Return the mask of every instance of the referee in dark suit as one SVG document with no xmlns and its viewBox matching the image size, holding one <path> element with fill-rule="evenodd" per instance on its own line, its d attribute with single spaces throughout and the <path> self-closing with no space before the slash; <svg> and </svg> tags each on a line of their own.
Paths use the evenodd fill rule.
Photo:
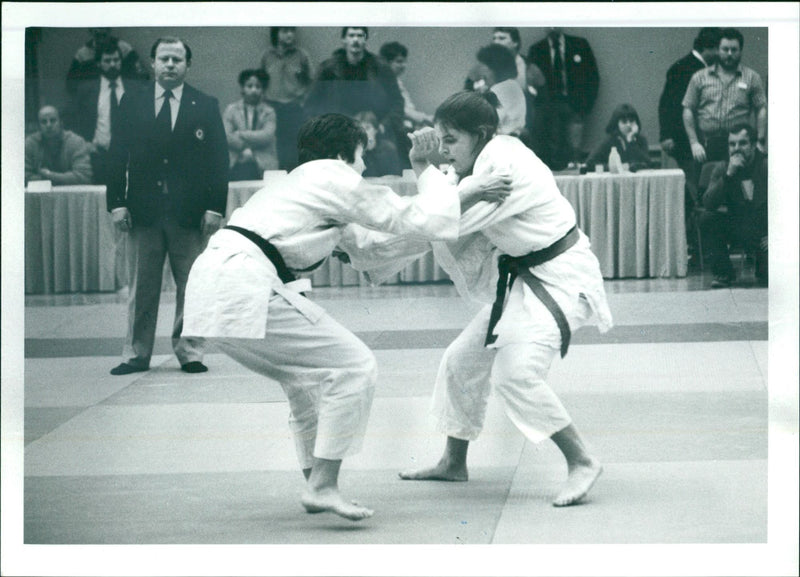
<svg viewBox="0 0 800 577">
<path fill-rule="evenodd" d="M 177 37 L 159 38 L 150 50 L 156 81 L 142 89 L 126 91 L 120 103 L 119 121 L 111 141 L 107 207 L 117 228 L 128 233 L 129 269 L 129 306 L 128 331 L 121 364 L 110 371 L 113 376 L 148 370 L 153 349 L 165 258 L 168 257 L 177 288 L 175 316 L 172 333 L 172 346 L 184 372 L 204 372 L 202 340 L 181 338 L 185 286 L 191 266 L 203 248 L 208 236 L 218 229 L 224 214 L 227 197 L 228 154 L 226 138 L 217 100 L 184 83 L 192 55 L 190 47 Z"/>
</svg>

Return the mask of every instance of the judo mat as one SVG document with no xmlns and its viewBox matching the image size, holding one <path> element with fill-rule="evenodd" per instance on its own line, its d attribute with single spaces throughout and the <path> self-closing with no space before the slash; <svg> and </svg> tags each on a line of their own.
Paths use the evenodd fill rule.
<svg viewBox="0 0 800 577">
<path fill-rule="evenodd" d="M 672 280 L 608 281 L 606 287 L 616 327 L 603 336 L 592 326 L 576 332 L 567 358 L 553 363 L 550 381 L 605 471 L 583 504 L 557 509 L 550 504 L 567 474 L 563 458 L 552 443 L 529 444 L 504 415 L 499 398 L 490 398 L 485 430 L 469 449 L 470 480 L 466 483 L 402 481 L 399 470 L 435 464 L 445 443 L 428 414 L 431 390 L 442 351 L 473 314 L 449 284 L 368 288 L 314 289 L 312 297 L 375 350 L 380 375 L 362 453 L 344 461 L 340 482 L 343 495 L 375 509 L 374 517 L 356 524 L 328 514 L 307 515 L 298 503 L 303 484 L 288 429 L 288 407 L 278 384 L 248 371 L 212 349 L 206 354 L 207 374 L 182 374 L 168 344 L 175 295 L 162 294 L 155 355 L 149 372 L 114 377 L 107 372 L 119 362 L 126 317 L 125 295 L 69 295 L 26 298 L 24 371 L 24 481 L 20 531 L 25 544 L 255 544 L 374 545 L 765 544 L 768 540 L 769 401 L 768 386 L 768 289 L 753 287 L 701 291 L 702 278 Z"/>
</svg>

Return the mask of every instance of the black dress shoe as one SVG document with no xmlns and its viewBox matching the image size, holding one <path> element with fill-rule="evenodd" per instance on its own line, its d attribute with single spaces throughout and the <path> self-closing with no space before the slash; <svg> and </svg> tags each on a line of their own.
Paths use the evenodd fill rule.
<svg viewBox="0 0 800 577">
<path fill-rule="evenodd" d="M 715 275 L 711 283 L 711 289 L 723 288 L 727 288 L 731 286 L 733 280 L 730 276 L 724 275 Z"/>
<path fill-rule="evenodd" d="M 139 372 L 143 372 L 149 370 L 149 367 L 140 367 L 124 362 L 110 370 L 110 374 L 116 376 L 121 375 L 125 375 L 134 373 Z"/>
<path fill-rule="evenodd" d="M 202 362 L 198 361 L 191 361 L 181 366 L 181 370 L 187 373 L 200 373 L 208 371 L 208 369 Z"/>
</svg>

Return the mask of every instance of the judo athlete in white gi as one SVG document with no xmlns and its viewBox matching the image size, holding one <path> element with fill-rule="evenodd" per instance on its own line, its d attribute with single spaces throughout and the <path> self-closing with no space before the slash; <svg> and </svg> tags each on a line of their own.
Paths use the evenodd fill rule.
<svg viewBox="0 0 800 577">
<path fill-rule="evenodd" d="M 566 457 L 569 477 L 552 503 L 556 506 L 574 505 L 585 496 L 603 470 L 599 462 L 588 451 L 564 406 L 545 380 L 555 354 L 565 356 L 572 331 L 585 324 L 597 324 L 602 332 L 613 326 L 599 265 L 586 236 L 577 228 L 574 210 L 558 189 L 551 171 L 515 137 L 496 135 L 497 115 L 492 105 L 475 92 L 462 92 L 449 97 L 435 113 L 435 132 L 439 142 L 439 152 L 451 164 L 447 175 L 431 166 L 421 149 L 412 161 L 421 195 L 437 189 L 442 194 L 492 172 L 510 177 L 511 195 L 499 206 L 480 202 L 469 208 L 463 207 L 458 241 L 423 243 L 349 226 L 340 245 L 355 268 L 365 271 L 376 283 L 432 248 L 439 265 L 448 273 L 462 297 L 484 304 L 482 309 L 444 353 L 435 385 L 432 406 L 438 430 L 448 436 L 443 457 L 433 468 L 399 473 L 403 479 L 465 481 L 469 478 L 466 462 L 468 443 L 480 435 L 491 388 L 498 394 L 510 419 L 530 441 L 537 443 L 550 437 Z"/>
<path fill-rule="evenodd" d="M 451 189 L 406 198 L 397 196 L 389 187 L 372 185 L 361 178 L 364 167 L 362 155 L 368 138 L 358 123 L 342 114 L 328 114 L 308 120 L 298 135 L 300 167 L 259 191 L 231 216 L 227 227 L 215 233 L 192 268 L 187 285 L 183 335 L 204 336 L 225 353 L 251 370 L 280 382 L 290 406 L 289 422 L 306 485 L 300 502 L 309 513 L 328 511 L 354 521 L 372 516 L 373 510 L 344 499 L 338 490 L 338 474 L 343 458 L 360 450 L 371 405 L 376 377 L 375 355 L 356 336 L 333 320 L 322 308 L 301 294 L 310 289 L 309 279 L 297 279 L 294 274 L 321 264 L 338 243 L 342 230 L 349 222 L 417 239 L 450 240 L 457 239 L 461 200 L 471 202 L 474 197 L 491 198 L 493 193 Z M 498 201 L 508 193 L 497 192 Z"/>
</svg>

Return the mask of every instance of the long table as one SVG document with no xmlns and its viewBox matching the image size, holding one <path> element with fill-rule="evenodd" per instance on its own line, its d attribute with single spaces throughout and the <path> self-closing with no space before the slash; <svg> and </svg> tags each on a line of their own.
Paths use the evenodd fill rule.
<svg viewBox="0 0 800 577">
<path fill-rule="evenodd" d="M 589 237 L 605 278 L 681 277 L 687 274 L 687 257 L 684 212 L 684 173 L 679 170 L 648 170 L 630 174 L 555 175 L 558 187 L 575 209 L 579 226 Z M 127 236 L 116 233 L 105 205 L 105 189 L 101 186 L 54 187 L 50 192 L 25 193 L 25 294 L 116 291 L 127 284 L 125 261 Z M 348 286 L 366 284 L 362 275 L 335 259 L 330 259 L 311 276 L 314 286 Z M 448 278 L 429 254 L 399 273 L 395 282 L 426 282 L 444 280 Z M 240 206 L 263 185 L 263 181 L 230 183 L 227 214 Z M 382 177 L 368 180 L 387 185 L 401 195 L 416 194 L 416 185 L 412 177 Z M 164 288 L 174 287 L 167 273 Z"/>
</svg>

